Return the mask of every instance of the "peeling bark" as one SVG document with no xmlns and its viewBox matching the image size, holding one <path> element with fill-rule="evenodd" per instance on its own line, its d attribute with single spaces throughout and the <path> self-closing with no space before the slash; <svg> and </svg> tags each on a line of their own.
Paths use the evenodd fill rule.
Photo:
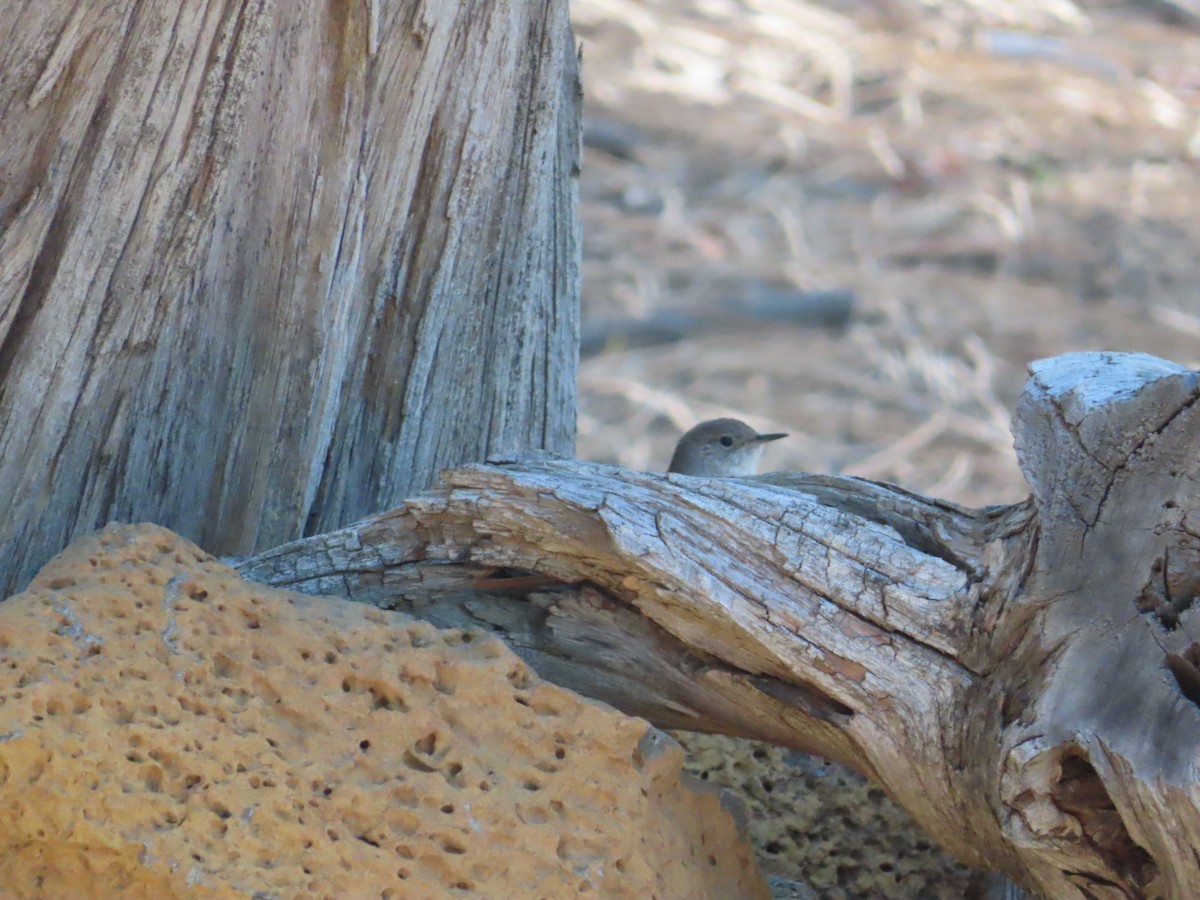
<svg viewBox="0 0 1200 900">
<path fill-rule="evenodd" d="M 971 510 L 853 478 L 792 474 L 733 480 L 665 476 L 557 459 L 520 459 L 446 472 L 443 487 L 348 528 L 281 547 L 242 563 L 248 579 L 403 609 L 443 624 L 480 626 L 505 636 L 544 676 L 662 724 L 773 740 L 842 761 L 874 777 L 936 838 L 968 864 L 1000 870 L 1041 895 L 1054 898 L 1200 896 L 1200 782 L 1195 769 L 1200 741 L 1200 626 L 1194 612 L 1200 544 L 1198 374 L 1144 355 L 1074 354 L 1035 364 L 1015 420 L 1014 435 L 1033 496 L 1019 505 Z"/>
<path fill-rule="evenodd" d="M 579 249 L 576 208 L 580 104 L 577 58 L 564 0 L 487 0 L 470 4 L 368 0 L 115 0 L 12 0 L 0 14 L 7 40 L 0 50 L 0 554 L 0 587 L 6 596 L 74 537 L 113 520 L 155 520 L 218 552 L 245 553 L 344 524 L 430 486 L 440 469 L 511 449 L 573 450 Z"/>
</svg>

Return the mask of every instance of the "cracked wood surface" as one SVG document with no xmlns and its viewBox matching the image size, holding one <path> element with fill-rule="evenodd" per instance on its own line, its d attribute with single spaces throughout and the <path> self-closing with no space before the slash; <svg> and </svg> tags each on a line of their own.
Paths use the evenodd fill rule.
<svg viewBox="0 0 1200 900">
<path fill-rule="evenodd" d="M 431 486 L 439 470 L 515 447 L 567 452 L 573 447 L 578 321 L 579 223 L 576 215 L 580 104 L 577 57 L 564 0 L 487 0 L 474 4 L 252 0 L 12 0 L 3 6 L 7 38 L 0 55 L 0 486 L 0 585 L 6 596 L 77 535 L 114 520 L 153 520 L 221 553 L 246 553 L 354 520 Z"/>
<path fill-rule="evenodd" d="M 1014 422 L 1017 446 L 1034 494 L 1024 504 L 971 510 L 853 478 L 783 473 L 738 480 L 665 476 L 554 458 L 496 461 L 445 472 L 442 487 L 348 528 L 280 547 L 241 564 L 250 579 L 404 609 L 442 624 L 473 625 L 500 633 L 546 677 L 666 726 L 718 731 L 777 741 L 845 762 L 875 777 L 935 837 L 967 863 L 1000 870 L 1046 897 L 1200 897 L 1200 786 L 1197 782 L 1200 711 L 1184 691 L 1190 676 L 1200 685 L 1200 627 L 1192 621 L 1200 546 L 1196 404 L 1200 386 L 1196 373 L 1143 355 L 1075 354 L 1037 363 Z"/>
</svg>

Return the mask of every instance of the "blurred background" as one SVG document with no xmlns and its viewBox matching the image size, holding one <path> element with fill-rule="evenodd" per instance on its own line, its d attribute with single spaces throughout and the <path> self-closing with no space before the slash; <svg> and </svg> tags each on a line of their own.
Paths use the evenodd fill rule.
<svg viewBox="0 0 1200 900">
<path fill-rule="evenodd" d="M 1074 350 L 1142 350 L 1193 366 L 1200 362 L 1200 307 L 1197 211 L 1200 207 L 1200 2 L 1071 2 L 1067 0 L 829 0 L 572 0 L 573 19 L 583 49 L 585 97 L 583 331 L 579 456 L 646 469 L 664 469 L 677 435 L 700 419 L 736 414 L 762 430 L 793 433 L 767 450 L 766 467 L 846 473 L 881 479 L 970 504 L 1008 503 L 1027 493 L 1012 450 L 1009 420 L 1030 360 Z"/>
<path fill-rule="evenodd" d="M 1200 232 L 1200 2 L 1025 0 L 571 0 L 583 53 L 585 98 L 583 328 L 578 454 L 584 458 L 662 471 L 679 434 L 699 420 L 728 414 L 791 438 L 769 445 L 763 468 L 838 472 L 882 480 L 971 505 L 1013 502 L 1028 492 L 1013 453 L 1009 421 L 1030 360 L 1076 350 L 1139 350 L 1200 367 Z M 766 869 L 806 881 L 820 897 L 965 897 L 983 890 L 979 880 L 916 834 L 878 788 L 839 768 L 775 748 L 686 737 L 696 772 L 739 788 L 755 808 L 754 839 Z"/>
</svg>

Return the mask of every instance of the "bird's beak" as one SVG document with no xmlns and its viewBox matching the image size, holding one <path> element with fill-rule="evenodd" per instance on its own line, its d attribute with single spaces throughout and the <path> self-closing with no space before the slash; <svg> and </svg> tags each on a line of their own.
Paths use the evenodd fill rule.
<svg viewBox="0 0 1200 900">
<path fill-rule="evenodd" d="M 763 443 L 773 441 L 787 437 L 788 433 L 771 433 L 769 434 L 759 434 L 754 437 L 754 442 L 759 443 Z"/>
</svg>

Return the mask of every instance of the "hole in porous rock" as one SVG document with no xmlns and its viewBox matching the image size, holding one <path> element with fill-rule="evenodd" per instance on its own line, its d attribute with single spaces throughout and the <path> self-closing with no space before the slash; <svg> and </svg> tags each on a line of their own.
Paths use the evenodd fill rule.
<svg viewBox="0 0 1200 900">
<path fill-rule="evenodd" d="M 386 694 L 373 686 L 369 692 L 372 698 L 372 709 L 404 712 L 408 712 L 408 705 L 402 698 Z"/>
<path fill-rule="evenodd" d="M 157 766 L 147 766 L 143 771 L 143 782 L 147 790 L 153 793 L 162 793 L 162 787 L 163 771 Z"/>
<path fill-rule="evenodd" d="M 550 821 L 550 817 L 544 807 L 535 805 L 518 808 L 517 812 L 517 816 L 520 821 L 527 824 L 538 825 L 542 825 Z"/>
<path fill-rule="evenodd" d="M 1135 896 L 1142 896 L 1146 887 L 1158 877 L 1158 869 L 1151 856 L 1131 838 L 1100 777 L 1087 759 L 1077 750 L 1072 750 L 1062 759 L 1060 776 L 1050 793 L 1056 807 L 1079 820 L 1084 839 L 1098 851 L 1108 863 L 1126 882 L 1119 887 Z"/>
<path fill-rule="evenodd" d="M 440 837 L 439 842 L 442 850 L 450 854 L 459 855 L 465 854 L 467 850 L 465 846 L 455 839 L 451 837 Z"/>
<path fill-rule="evenodd" d="M 531 671 L 526 667 L 522 665 L 514 668 L 507 674 L 507 679 L 512 686 L 519 690 L 526 690 L 532 686 L 534 681 Z"/>
<path fill-rule="evenodd" d="M 438 630 L 427 623 L 414 623 L 407 628 L 405 632 L 411 648 L 420 649 L 431 646 L 439 634 Z"/>
<path fill-rule="evenodd" d="M 380 843 L 366 835 L 357 835 L 357 840 L 377 848 L 380 847 Z"/>
<path fill-rule="evenodd" d="M 425 755 L 432 755 L 436 752 L 437 736 L 437 732 L 432 732 L 417 740 L 414 744 L 416 750 Z"/>
<path fill-rule="evenodd" d="M 419 804 L 419 795 L 413 786 L 409 785 L 404 785 L 393 790 L 391 797 L 393 803 L 406 808 L 416 808 Z"/>
<path fill-rule="evenodd" d="M 365 752 L 370 749 L 370 742 L 368 739 L 364 739 L 359 742 L 359 749 Z"/>
<path fill-rule="evenodd" d="M 431 773 L 436 771 L 436 767 L 426 762 L 413 753 L 411 749 L 406 749 L 402 755 L 402 759 L 405 765 L 416 771 Z"/>
</svg>

